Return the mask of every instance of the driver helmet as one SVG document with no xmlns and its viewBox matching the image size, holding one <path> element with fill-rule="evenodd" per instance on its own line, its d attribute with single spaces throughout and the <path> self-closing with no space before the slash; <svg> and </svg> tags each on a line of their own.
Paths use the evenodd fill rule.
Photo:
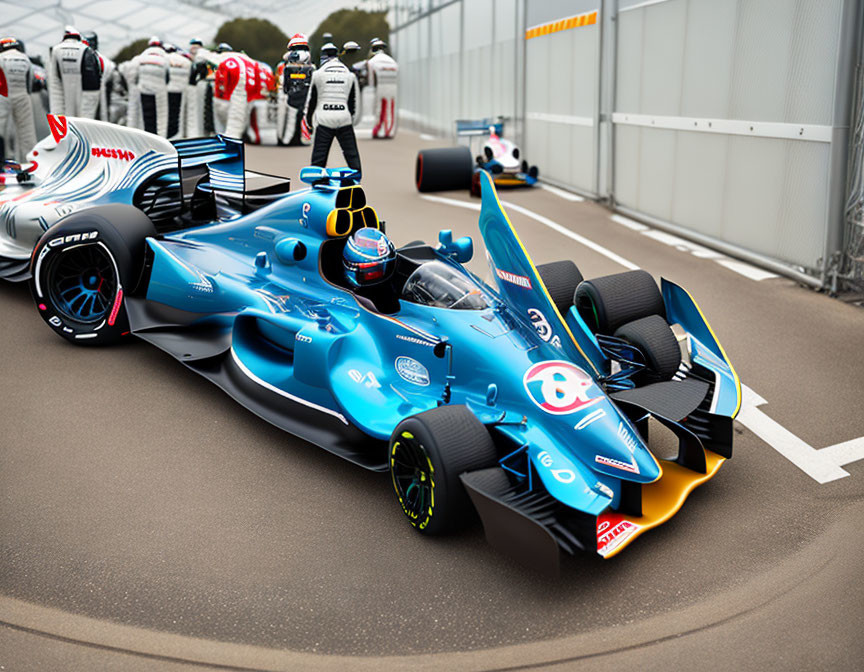
<svg viewBox="0 0 864 672">
<path fill-rule="evenodd" d="M 287 45 L 288 50 L 290 51 L 300 47 L 304 47 L 308 50 L 308 40 L 305 34 L 301 33 L 295 33 L 290 39 Z"/>
<path fill-rule="evenodd" d="M 218 44 L 215 51 L 220 54 L 234 51 L 230 44 L 225 42 L 221 42 L 223 43 Z"/>
<path fill-rule="evenodd" d="M 80 41 L 82 36 L 78 30 L 71 26 L 66 26 L 64 30 L 63 40 L 72 39 Z"/>
<path fill-rule="evenodd" d="M 322 46 L 321 50 L 321 54 L 322 58 L 327 59 L 335 58 L 338 53 L 338 48 L 331 42 L 327 42 Z"/>
<path fill-rule="evenodd" d="M 97 51 L 99 50 L 98 34 L 94 31 L 90 30 L 82 33 L 82 37 L 85 42 L 93 49 Z"/>
<path fill-rule="evenodd" d="M 379 284 L 389 279 L 395 270 L 396 254 L 394 245 L 384 233 L 377 229 L 371 228 L 361 228 L 354 232 L 348 239 L 343 252 L 343 263 L 346 279 L 352 287 L 365 287 Z"/>
<path fill-rule="evenodd" d="M 12 37 L 5 37 L 0 40 L 0 52 L 4 52 L 8 50 L 14 49 L 18 49 L 23 51 L 20 46 L 20 42 L 16 38 Z"/>
<path fill-rule="evenodd" d="M 378 38 L 374 38 L 370 43 L 370 53 L 374 54 L 380 51 L 387 49 L 387 44 L 382 40 Z"/>
</svg>

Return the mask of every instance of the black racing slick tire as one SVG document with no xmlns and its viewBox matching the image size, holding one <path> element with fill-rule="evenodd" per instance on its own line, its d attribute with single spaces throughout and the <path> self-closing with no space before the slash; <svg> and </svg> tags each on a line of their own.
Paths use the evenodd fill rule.
<svg viewBox="0 0 864 672">
<path fill-rule="evenodd" d="M 154 225 L 143 212 L 129 205 L 108 205 L 69 215 L 44 233 L 33 252 L 30 287 L 40 315 L 62 337 L 77 345 L 106 345 L 119 341 L 129 330 L 123 298 L 137 286 L 142 270 L 146 237 L 156 235 Z"/>
<path fill-rule="evenodd" d="M 473 517 L 473 507 L 459 477 L 463 473 L 491 467 L 497 465 L 497 452 L 487 429 L 465 405 L 439 406 L 401 421 L 392 434 L 389 451 L 391 480 L 403 513 L 414 528 L 423 534 L 438 535 L 456 530 Z"/>
<path fill-rule="evenodd" d="M 652 276 L 643 270 L 634 270 L 584 281 L 577 287 L 574 298 L 574 302 L 581 316 L 588 326 L 597 333 L 611 335 L 622 325 L 650 315 L 659 315 L 665 318 L 665 308 L 661 294 Z"/>
<path fill-rule="evenodd" d="M 649 382 L 657 382 L 671 379 L 679 369 L 682 360 L 681 349 L 673 331 L 665 320 L 658 315 L 651 315 L 623 325 L 615 331 L 614 336 L 620 338 L 637 347 L 644 356 L 646 361 L 645 379 Z"/>
<path fill-rule="evenodd" d="M 537 270 L 552 300 L 562 317 L 566 315 L 573 303 L 576 288 L 583 281 L 583 277 L 576 264 L 569 259 L 537 265 Z"/>
<path fill-rule="evenodd" d="M 461 146 L 447 148 L 422 150 L 418 153 L 415 170 L 415 181 L 418 191 L 423 192 L 464 189 L 470 189 L 474 166 L 474 162 L 469 148 Z"/>
</svg>

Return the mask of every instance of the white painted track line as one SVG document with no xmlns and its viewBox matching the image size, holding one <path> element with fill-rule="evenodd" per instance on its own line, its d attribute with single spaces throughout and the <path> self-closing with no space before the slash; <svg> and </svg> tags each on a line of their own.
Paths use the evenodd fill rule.
<svg viewBox="0 0 864 672">
<path fill-rule="evenodd" d="M 501 201 L 502 205 L 509 210 L 514 210 L 574 240 L 630 270 L 639 270 L 639 266 L 604 247 L 572 231 L 550 219 L 536 213 L 528 209 L 511 202 Z"/>
<path fill-rule="evenodd" d="M 764 270 L 741 261 L 729 259 L 718 259 L 717 263 L 739 274 L 756 281 L 779 277 L 778 275 Z"/>
<path fill-rule="evenodd" d="M 637 265 L 606 248 L 568 229 L 552 220 L 514 203 L 505 201 L 500 201 L 506 210 L 516 211 L 550 228 L 621 265 L 631 270 L 640 269 Z M 425 199 L 431 201 L 478 211 L 482 210 L 480 205 L 461 200 L 435 196 L 421 195 Z"/>
<path fill-rule="evenodd" d="M 821 449 L 818 454 L 825 456 L 838 465 L 843 465 L 864 459 L 864 437 L 854 439 Z"/>
<path fill-rule="evenodd" d="M 452 199 L 444 197 L 425 195 L 421 195 L 421 198 L 431 201 L 455 206 L 473 210 L 480 212 L 481 208 L 480 204 L 463 201 L 456 199 Z"/>
<path fill-rule="evenodd" d="M 611 215 L 611 220 L 626 227 L 636 231 L 645 231 L 649 228 L 645 225 L 618 214 Z"/>
<path fill-rule="evenodd" d="M 540 188 L 571 202 L 580 202 L 584 201 L 584 198 L 578 195 L 556 187 L 543 183 L 538 183 Z"/>
<path fill-rule="evenodd" d="M 618 214 L 614 214 L 609 217 L 615 222 L 654 240 L 700 258 L 713 260 L 728 269 L 752 280 L 759 281 L 780 277 L 776 274 L 759 268 L 744 262 L 728 258 L 723 254 L 670 233 L 652 228 L 644 224 Z"/>
</svg>

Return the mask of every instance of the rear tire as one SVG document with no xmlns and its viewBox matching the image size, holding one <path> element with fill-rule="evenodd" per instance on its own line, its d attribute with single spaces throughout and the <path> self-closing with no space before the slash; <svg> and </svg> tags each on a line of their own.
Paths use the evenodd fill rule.
<svg viewBox="0 0 864 672">
<path fill-rule="evenodd" d="M 497 452 L 487 429 L 466 406 L 439 406 L 401 421 L 392 434 L 389 451 L 391 480 L 403 512 L 413 527 L 423 534 L 434 535 L 443 534 L 459 528 L 472 516 L 473 508 L 459 477 L 463 473 L 495 466 L 497 462 Z"/>
<path fill-rule="evenodd" d="M 423 192 L 464 189 L 470 189 L 474 165 L 469 148 L 460 146 L 450 148 L 422 150 L 418 153 L 415 170 L 415 181 L 418 191 Z"/>
<path fill-rule="evenodd" d="M 140 210 L 128 205 L 114 205 L 96 208 L 71 215 L 49 229 L 41 238 L 34 251 L 30 287 L 40 315 L 62 337 L 77 345 L 105 345 L 118 341 L 129 329 L 123 300 L 127 293 L 135 289 L 142 269 L 145 238 L 156 234 L 153 224 Z"/>
<path fill-rule="evenodd" d="M 562 317 L 565 317 L 573 303 L 574 294 L 579 284 L 583 281 L 583 277 L 576 264 L 569 259 L 538 265 L 537 270 L 552 300 Z"/>
<path fill-rule="evenodd" d="M 576 289 L 574 301 L 581 317 L 594 332 L 611 336 L 622 325 L 650 315 L 659 315 L 665 318 L 665 308 L 661 294 L 652 276 L 643 270 L 634 270 L 584 281 Z"/>
<path fill-rule="evenodd" d="M 672 330 L 664 319 L 658 315 L 651 315 L 624 325 L 615 331 L 614 336 L 620 338 L 637 347 L 645 357 L 647 368 L 644 376 L 647 382 L 657 382 L 671 379 L 679 369 L 682 360 L 681 349 L 677 339 Z"/>
</svg>

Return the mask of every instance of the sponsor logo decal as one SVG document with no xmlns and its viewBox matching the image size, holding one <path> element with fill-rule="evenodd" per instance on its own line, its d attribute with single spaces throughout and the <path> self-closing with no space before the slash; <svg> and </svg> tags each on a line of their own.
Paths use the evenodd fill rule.
<svg viewBox="0 0 864 672">
<path fill-rule="evenodd" d="M 135 159 L 135 154 L 128 150 L 112 148 L 92 147 L 91 152 L 92 156 L 100 158 L 118 159 L 126 161 L 131 161 Z"/>
<path fill-rule="evenodd" d="M 98 231 L 91 231 L 93 232 L 78 233 L 52 239 L 47 244 L 48 247 L 55 247 L 71 243 L 95 239 L 98 235 Z"/>
<path fill-rule="evenodd" d="M 428 386 L 430 382 L 429 372 L 424 365 L 412 358 L 404 356 L 399 356 L 395 361 L 395 368 L 400 377 L 411 383 L 422 386 Z"/>
<path fill-rule="evenodd" d="M 326 111 L 342 111 L 346 109 L 345 105 L 340 104 L 325 103 L 322 109 Z"/>
<path fill-rule="evenodd" d="M 543 451 L 538 454 L 538 459 L 543 466 L 548 468 L 553 477 L 560 482 L 566 484 L 572 483 L 576 478 L 575 473 L 569 469 L 556 469 L 552 468 L 554 463 L 552 456 L 546 451 Z"/>
<path fill-rule="evenodd" d="M 585 409 L 599 402 L 602 397 L 588 397 L 589 392 L 594 386 L 593 380 L 585 371 L 569 362 L 558 360 L 550 360 L 534 364 L 526 372 L 523 378 L 523 385 L 534 403 L 546 412 L 555 415 L 571 414 Z"/>
<path fill-rule="evenodd" d="M 553 331 L 551 326 L 541 311 L 535 308 L 529 308 L 527 313 L 540 338 L 544 341 L 560 347 L 561 343 L 560 339 L 557 335 L 553 335 Z"/>
<path fill-rule="evenodd" d="M 496 268 L 496 275 L 502 280 L 509 283 L 526 289 L 531 289 L 532 285 L 530 280 L 528 277 L 501 270 Z"/>
<path fill-rule="evenodd" d="M 66 135 L 68 131 L 68 124 L 65 116 L 59 115 L 48 114 L 47 119 L 50 130 L 54 138 L 55 142 L 59 143 Z"/>
<path fill-rule="evenodd" d="M 600 464 L 636 474 L 640 473 L 638 466 L 635 461 L 635 459 L 628 463 L 608 457 L 600 455 L 595 455 L 595 462 Z"/>
<path fill-rule="evenodd" d="M 362 374 L 358 369 L 351 369 L 348 373 L 350 378 L 356 383 L 360 384 L 365 382 L 366 387 L 374 389 L 380 388 L 381 386 L 377 379 L 372 371 L 367 372 L 366 374 Z"/>
<path fill-rule="evenodd" d="M 629 538 L 640 529 L 640 526 L 628 520 L 626 520 L 619 514 L 602 514 L 598 517 L 597 534 L 597 550 L 600 555 L 605 557 L 621 545 Z"/>
<path fill-rule="evenodd" d="M 602 455 L 595 455 L 595 462 L 621 470 L 636 474 L 641 473 L 635 458 L 635 452 L 640 445 L 638 441 L 628 430 L 624 423 L 619 421 L 617 431 L 617 435 L 628 449 L 631 455 L 631 459 L 629 463 Z"/>
<path fill-rule="evenodd" d="M 295 336 L 295 341 L 303 343 L 310 343 L 314 342 L 312 338 L 308 336 L 303 334 L 297 333 Z"/>
<path fill-rule="evenodd" d="M 396 334 L 396 338 L 402 340 L 413 343 L 429 347 L 434 347 L 435 343 L 424 340 L 420 338 L 398 334 Z"/>
</svg>

